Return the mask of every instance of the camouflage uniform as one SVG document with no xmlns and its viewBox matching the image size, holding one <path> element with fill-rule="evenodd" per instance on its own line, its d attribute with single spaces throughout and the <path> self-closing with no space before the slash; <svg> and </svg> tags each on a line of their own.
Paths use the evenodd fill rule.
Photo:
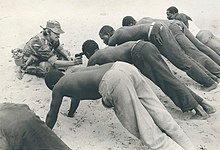
<svg viewBox="0 0 220 150">
<path fill-rule="evenodd" d="M 46 28 L 42 28 L 45 30 L 30 39 L 26 44 L 23 49 L 16 49 L 12 50 L 13 55 L 16 65 L 24 71 L 20 71 L 23 72 L 39 76 L 43 76 L 52 69 L 55 69 L 54 64 L 56 60 L 67 60 L 70 55 L 69 51 L 64 50 L 62 46 L 59 41 L 60 40 L 56 41 L 49 42 L 47 38 L 49 36 L 46 31 L 46 29 L 48 29 L 57 34 L 61 34 L 65 32 L 61 29 L 60 23 L 54 20 L 48 20 L 47 23 Z"/>
<path fill-rule="evenodd" d="M 54 63 L 58 58 L 61 59 L 62 55 L 61 57 L 60 51 L 63 50 L 62 45 L 61 47 L 59 42 L 60 41 L 51 43 L 47 41 L 46 36 L 43 35 L 43 32 L 42 32 L 37 35 L 29 40 L 26 44 L 23 50 L 24 55 L 29 56 L 33 55 L 34 56 L 38 59 L 38 62 L 47 61 L 54 65 Z"/>
</svg>

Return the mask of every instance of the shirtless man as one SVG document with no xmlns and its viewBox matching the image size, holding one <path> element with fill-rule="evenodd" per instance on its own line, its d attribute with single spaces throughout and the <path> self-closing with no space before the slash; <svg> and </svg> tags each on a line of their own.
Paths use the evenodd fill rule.
<svg viewBox="0 0 220 150">
<path fill-rule="evenodd" d="M 58 116 L 59 109 L 61 105 L 64 96 L 70 97 L 77 100 L 95 100 L 102 97 L 103 105 L 109 108 L 113 107 L 116 115 L 124 127 L 132 134 L 142 141 L 144 145 L 148 146 L 150 149 L 161 150 L 168 150 L 172 149 L 179 150 L 195 150 L 194 146 L 186 135 L 153 92 L 143 77 L 135 67 L 127 63 L 121 62 L 115 62 L 114 64 L 110 63 L 99 66 L 84 67 L 84 70 L 79 71 L 65 75 L 57 71 L 48 73 L 45 79 L 47 86 L 54 91 L 52 91 L 52 100 L 49 112 L 47 113 L 46 124 L 51 128 L 53 128 Z M 55 76 L 61 77 L 59 79 Z"/>
<path fill-rule="evenodd" d="M 136 41 L 142 39 L 152 42 L 159 50 L 161 54 L 165 56 L 168 60 L 178 68 L 185 72 L 194 80 L 207 88 L 207 91 L 209 91 L 216 88 L 217 87 L 217 83 L 203 70 L 192 60 L 185 54 L 177 42 L 169 29 L 165 26 L 161 24 L 157 23 L 154 24 L 150 23 L 148 24 L 143 24 L 132 26 L 126 27 L 122 27 L 116 30 L 116 31 L 110 26 L 106 25 L 101 28 L 99 34 L 100 38 L 102 39 L 104 43 L 110 45 L 108 46 L 113 46 L 118 45 L 124 43 L 128 41 Z"/>
<path fill-rule="evenodd" d="M 206 54 L 201 51 L 213 51 L 208 47 L 206 46 L 197 40 L 187 28 L 184 24 L 184 23 L 178 20 L 172 20 L 156 19 L 149 17 L 145 17 L 138 21 L 137 21 L 131 16 L 127 16 L 123 18 L 122 25 L 124 26 L 128 26 L 142 24 L 156 22 L 163 23 L 161 24 L 167 25 L 172 32 L 176 40 L 180 46 L 188 56 L 189 56 L 196 61 L 197 65 L 198 65 L 210 76 L 216 81 L 218 82 L 218 78 L 216 77 L 220 77 L 220 58 L 216 53 L 214 57 L 213 56 L 214 60 L 210 58 L 213 58 L 206 55 Z M 212 73 L 213 75 L 209 74 Z M 196 47 L 198 46 L 199 48 Z"/>
<path fill-rule="evenodd" d="M 83 43 L 82 49 L 84 53 L 89 60 L 88 63 L 88 67 L 96 64 L 100 65 L 111 62 L 119 61 L 123 61 L 128 63 L 133 64 L 140 70 L 140 72 L 156 84 L 166 95 L 170 97 L 170 98 L 183 112 L 192 110 L 193 108 L 196 112 L 196 115 L 191 118 L 199 118 L 204 119 L 208 117 L 208 114 L 216 112 L 214 111 L 216 110 L 209 105 L 199 96 L 189 89 L 184 85 L 174 76 L 165 62 L 161 56 L 158 50 L 152 43 L 144 41 L 130 41 L 115 47 L 108 47 L 99 50 L 98 44 L 92 40 L 88 40 Z"/>
<path fill-rule="evenodd" d="M 131 16 L 125 16 L 122 21 L 122 26 L 131 26 L 137 24 L 142 24 L 151 21 L 158 21 L 166 24 L 175 36 L 176 34 L 181 36 L 183 37 L 184 35 L 188 38 L 189 42 L 187 42 L 188 48 L 195 49 L 195 46 L 202 52 L 212 59 L 213 61 L 219 65 L 220 65 L 220 51 L 218 56 L 217 52 L 219 50 L 213 51 L 216 48 L 212 48 L 211 44 L 212 45 L 218 49 L 218 47 L 220 47 L 220 42 L 216 39 L 218 38 L 213 35 L 211 37 L 212 33 L 208 33 L 211 31 L 202 30 L 200 33 L 197 29 L 193 29 L 190 27 L 194 26 L 192 22 L 193 21 L 189 21 L 189 28 L 187 28 L 184 24 L 179 21 L 181 21 L 185 22 L 185 19 L 178 21 L 181 17 L 174 21 L 170 21 L 162 19 L 154 19 L 149 17 L 145 17 L 138 21 L 137 21 Z M 185 41 L 186 39 L 180 38 Z M 197 36 L 195 35 L 196 33 L 197 35 Z M 202 38 L 202 40 L 199 39 Z M 181 42 L 179 43 L 178 41 L 179 45 Z M 219 42 L 219 44 L 217 44 L 218 42 Z M 183 42 L 182 45 L 184 45 Z M 192 44 L 193 42 L 194 46 Z M 192 51 L 195 52 L 195 50 Z M 192 42 L 191 44 L 189 43 Z"/>
<path fill-rule="evenodd" d="M 184 22 L 189 29 L 198 40 L 204 44 L 212 49 L 213 51 L 219 55 L 220 55 L 220 38 L 215 36 L 211 31 L 207 30 L 203 30 L 198 28 L 194 23 L 190 17 L 183 13 L 179 13 L 177 8 L 173 6 L 172 6 L 168 8 L 166 14 L 167 12 L 167 17 L 169 20 L 173 20 L 174 19 L 179 20 L 183 22 Z M 207 55 L 212 52 L 209 52 L 208 50 Z"/>
<path fill-rule="evenodd" d="M 1 103 L 0 106 L 0 149 L 3 150 L 72 150 L 49 128 L 48 128 L 46 124 L 42 121 L 40 119 L 26 104 L 2 103 Z"/>
</svg>

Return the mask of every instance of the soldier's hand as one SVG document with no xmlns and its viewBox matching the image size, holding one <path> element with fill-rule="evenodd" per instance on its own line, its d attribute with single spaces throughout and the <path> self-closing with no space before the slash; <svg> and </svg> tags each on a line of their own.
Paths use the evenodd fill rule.
<svg viewBox="0 0 220 150">
<path fill-rule="evenodd" d="M 74 61 L 74 58 L 71 56 L 67 56 L 68 61 Z"/>
<path fill-rule="evenodd" d="M 82 58 L 75 58 L 74 61 L 75 65 L 83 64 Z"/>
</svg>

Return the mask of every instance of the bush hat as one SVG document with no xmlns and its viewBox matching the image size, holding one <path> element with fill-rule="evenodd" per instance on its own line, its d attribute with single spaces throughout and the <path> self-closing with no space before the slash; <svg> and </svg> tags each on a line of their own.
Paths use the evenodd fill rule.
<svg viewBox="0 0 220 150">
<path fill-rule="evenodd" d="M 61 34 L 65 32 L 62 30 L 59 22 L 55 20 L 48 20 L 46 26 L 46 28 L 51 30 L 55 33 Z"/>
</svg>

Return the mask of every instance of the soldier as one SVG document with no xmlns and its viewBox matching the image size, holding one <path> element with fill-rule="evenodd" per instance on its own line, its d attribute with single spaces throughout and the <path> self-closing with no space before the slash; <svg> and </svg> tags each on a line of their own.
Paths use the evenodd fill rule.
<svg viewBox="0 0 220 150">
<path fill-rule="evenodd" d="M 21 60 L 20 66 L 23 72 L 31 74 L 34 74 L 38 76 L 43 76 L 49 71 L 52 69 L 67 68 L 65 67 L 77 65 L 82 63 L 82 59 L 76 59 L 73 61 L 69 52 L 63 48 L 63 47 L 60 43 L 59 39 L 60 35 L 64 33 L 64 31 L 62 30 L 59 22 L 54 20 L 49 20 L 48 22 L 47 20 L 46 28 L 43 28 L 43 31 L 33 37 L 27 42 L 22 50 L 21 49 L 22 53 L 20 58 Z M 17 51 L 13 51 L 14 54 Z"/>
</svg>

